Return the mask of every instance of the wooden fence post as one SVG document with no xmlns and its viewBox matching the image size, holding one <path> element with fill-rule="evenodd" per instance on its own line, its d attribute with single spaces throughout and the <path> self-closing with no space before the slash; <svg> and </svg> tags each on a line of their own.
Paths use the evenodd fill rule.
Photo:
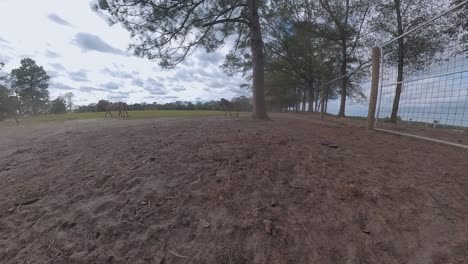
<svg viewBox="0 0 468 264">
<path fill-rule="evenodd" d="M 374 47 L 372 50 L 372 72 L 371 91 L 369 101 L 369 106 L 368 113 L 367 124 L 366 128 L 369 130 L 373 130 L 375 126 L 375 117 L 377 102 L 378 93 L 380 77 L 381 49 L 378 47 Z"/>
</svg>

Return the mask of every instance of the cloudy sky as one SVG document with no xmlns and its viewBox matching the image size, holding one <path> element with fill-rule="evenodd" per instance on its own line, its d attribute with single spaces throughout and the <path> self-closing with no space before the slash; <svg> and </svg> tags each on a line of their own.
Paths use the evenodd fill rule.
<svg viewBox="0 0 468 264">
<path fill-rule="evenodd" d="M 217 52 L 207 54 L 203 49 L 199 50 L 182 64 L 171 70 L 163 69 L 155 62 L 133 56 L 127 51 L 130 40 L 129 34 L 119 25 L 110 26 L 90 8 L 89 0 L 0 0 L 0 61 L 6 63 L 5 71 L 19 67 L 21 58 L 29 57 L 45 68 L 51 77 L 50 90 L 52 98 L 67 92 L 74 92 L 78 104 L 94 103 L 100 99 L 119 100 L 131 103 L 140 102 L 166 102 L 178 100 L 203 100 L 218 99 L 222 97 L 229 98 L 242 95 L 249 95 L 249 92 L 239 86 L 246 81 L 240 76 L 229 77 L 219 68 L 229 47 L 225 47 Z"/>
</svg>

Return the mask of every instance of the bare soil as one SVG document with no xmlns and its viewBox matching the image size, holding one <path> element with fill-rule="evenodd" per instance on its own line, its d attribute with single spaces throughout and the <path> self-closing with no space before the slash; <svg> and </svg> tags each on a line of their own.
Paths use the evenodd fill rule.
<svg viewBox="0 0 468 264">
<path fill-rule="evenodd" d="M 218 117 L 141 120 L 92 120 L 45 124 L 33 127 L 0 128 L 0 263 L 304 263 L 468 263 L 468 150 L 382 133 L 366 132 L 360 123 L 337 121 L 321 122 L 316 115 L 275 115 L 270 122 L 256 122 L 243 117 L 239 119 Z"/>
<path fill-rule="evenodd" d="M 378 123 L 378 127 L 392 131 L 407 133 L 407 134 L 426 137 L 441 140 L 458 144 L 463 145 L 468 147 L 468 128 L 460 129 L 462 128 L 456 129 L 444 128 L 436 127 L 436 128 L 429 126 L 428 127 L 405 124 Z"/>
</svg>

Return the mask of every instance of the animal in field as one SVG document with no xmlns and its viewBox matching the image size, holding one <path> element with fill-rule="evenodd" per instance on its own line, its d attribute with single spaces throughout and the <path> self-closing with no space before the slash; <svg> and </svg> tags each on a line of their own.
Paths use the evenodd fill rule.
<svg viewBox="0 0 468 264">
<path fill-rule="evenodd" d="M 119 117 L 126 118 L 128 118 L 129 117 L 128 112 L 128 104 L 124 102 L 119 102 Z"/>
<path fill-rule="evenodd" d="M 118 117 L 127 118 L 129 117 L 128 112 L 128 107 L 127 103 L 121 102 L 114 102 L 116 103 L 110 102 L 106 107 L 106 111 L 105 116 L 106 118 L 109 114 L 112 119 L 113 117 L 113 116 L 112 112 L 114 111 L 118 112 Z"/>
<path fill-rule="evenodd" d="M 224 109 L 225 113 L 225 117 L 227 116 L 227 112 L 229 112 L 229 113 L 232 118 L 232 111 L 234 111 L 235 105 L 231 102 L 223 98 L 222 98 L 220 102 L 220 106 Z M 237 110 L 236 118 L 237 117 L 239 116 L 239 111 Z"/>
</svg>

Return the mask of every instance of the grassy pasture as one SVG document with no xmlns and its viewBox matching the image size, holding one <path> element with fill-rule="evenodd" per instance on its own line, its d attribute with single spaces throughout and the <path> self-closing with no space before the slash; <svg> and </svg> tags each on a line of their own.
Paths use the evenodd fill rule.
<svg viewBox="0 0 468 264">
<path fill-rule="evenodd" d="M 193 117 L 216 116 L 223 116 L 225 112 L 221 111 L 215 111 L 193 110 L 144 110 L 140 111 L 129 111 L 129 119 L 161 118 L 172 117 Z M 101 119 L 105 117 L 105 112 L 88 112 L 86 113 L 78 113 L 56 114 L 52 114 L 42 115 L 34 117 L 29 117 L 20 119 L 20 124 L 31 124 L 49 122 L 63 122 L 68 120 L 91 119 Z M 15 121 L 12 119 L 6 121 L 0 122 L 0 126 L 6 126 L 15 125 Z M 113 112 L 114 119 L 118 117 L 118 112 Z M 240 115 L 246 115 L 246 113 L 240 113 Z"/>
</svg>

